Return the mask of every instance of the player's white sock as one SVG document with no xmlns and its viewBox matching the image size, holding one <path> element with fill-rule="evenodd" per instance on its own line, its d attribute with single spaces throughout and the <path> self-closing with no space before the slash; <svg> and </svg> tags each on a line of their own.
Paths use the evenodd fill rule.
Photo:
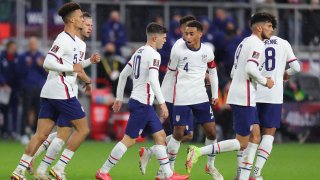
<svg viewBox="0 0 320 180">
<path fill-rule="evenodd" d="M 179 151 L 181 141 L 177 141 L 174 137 L 172 137 L 169 142 L 167 146 L 168 155 L 170 164 L 172 171 L 174 171 L 174 165 L 178 151 Z"/>
<path fill-rule="evenodd" d="M 32 162 L 32 157 L 28 155 L 24 154 L 23 154 L 17 167 L 17 168 L 22 170 L 23 173 L 25 173 L 25 171 L 30 165 L 31 160 Z"/>
<path fill-rule="evenodd" d="M 118 142 L 114 148 L 112 149 L 111 153 L 108 158 L 104 164 L 101 168 L 100 171 L 103 173 L 109 173 L 109 172 L 114 165 L 120 160 L 123 155 L 127 150 L 127 148 L 122 142 Z"/>
<path fill-rule="evenodd" d="M 244 150 L 243 155 L 241 167 L 241 172 L 239 178 L 239 180 L 248 180 L 250 176 L 251 171 L 253 164 L 253 163 L 257 148 L 258 148 L 258 144 L 250 143 L 249 141 L 247 148 Z"/>
<path fill-rule="evenodd" d="M 68 149 L 64 149 L 64 150 L 61 156 L 60 157 L 59 161 L 57 162 L 56 166 L 63 171 L 64 171 L 64 170 L 66 166 L 73 156 L 74 154 L 74 152 Z"/>
<path fill-rule="evenodd" d="M 214 154 L 209 154 L 207 157 L 207 166 L 210 167 L 214 167 L 214 163 L 216 154 L 212 153 Z M 217 142 L 216 138 L 215 140 L 211 140 L 207 138 L 206 137 L 205 143 L 206 147 L 208 145 L 213 145 L 211 144 L 217 143 Z"/>
<path fill-rule="evenodd" d="M 165 146 L 161 145 L 154 145 L 153 148 L 153 152 L 157 158 L 161 168 L 162 168 L 162 172 L 163 171 L 166 178 L 171 177 L 173 173 L 171 169 L 167 153 L 166 154 L 166 150 Z"/>
<path fill-rule="evenodd" d="M 37 173 L 40 174 L 45 174 L 48 168 L 52 163 L 55 159 L 62 149 L 65 143 L 62 139 L 55 137 L 57 138 L 54 138 L 47 151 L 46 154 L 42 160 L 37 170 Z"/>
<path fill-rule="evenodd" d="M 218 153 L 232 151 L 241 149 L 240 148 L 240 144 L 238 140 L 236 139 L 231 139 L 233 140 L 228 140 L 222 141 L 215 143 L 212 145 L 208 145 L 200 148 L 200 153 L 201 157 L 203 155 L 216 154 Z"/>
<path fill-rule="evenodd" d="M 262 138 L 262 140 L 258 148 L 256 164 L 255 165 L 254 172 L 254 176 L 259 176 L 261 175 L 261 171 L 270 154 L 272 150 L 273 145 L 274 137 L 270 135 L 263 135 Z"/>
<path fill-rule="evenodd" d="M 50 145 L 52 141 L 56 136 L 57 134 L 57 132 L 53 132 L 55 133 L 51 133 L 48 137 L 41 145 L 38 149 L 36 153 L 34 154 L 33 159 L 36 159 L 43 151 L 47 150 Z"/>
<path fill-rule="evenodd" d="M 166 138 L 166 144 L 167 146 L 169 142 L 173 135 L 171 134 L 170 136 L 169 134 Z"/>
<path fill-rule="evenodd" d="M 241 172 L 241 167 L 243 159 L 242 160 L 243 154 L 243 150 L 238 150 L 237 155 L 237 173 L 236 177 L 239 177 Z"/>
</svg>

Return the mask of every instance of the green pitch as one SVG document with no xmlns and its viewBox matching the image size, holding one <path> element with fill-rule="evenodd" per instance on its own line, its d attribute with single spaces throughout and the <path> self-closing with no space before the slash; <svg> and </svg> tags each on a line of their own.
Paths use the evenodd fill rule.
<svg viewBox="0 0 320 180">
<path fill-rule="evenodd" d="M 320 180 L 320 144 L 281 144 L 275 145 L 272 153 L 263 172 L 264 179 L 269 180 Z M 115 143 L 105 143 L 101 142 L 87 141 L 82 145 L 69 164 L 66 170 L 68 180 L 93 180 L 96 172 L 106 160 Z M 148 166 L 146 176 L 141 175 L 138 165 L 138 151 L 141 146 L 151 146 L 151 143 L 137 143 L 134 147 L 130 148 L 117 165 L 110 171 L 111 177 L 115 180 L 123 180 L 128 179 L 132 180 L 149 179 L 153 179 L 159 166 L 154 156 Z M 24 146 L 16 142 L 1 141 L 0 144 L 0 180 L 9 179 L 11 173 L 15 168 L 24 150 Z M 232 180 L 236 172 L 236 152 L 231 152 L 218 155 L 216 159 L 216 166 L 224 176 L 225 180 Z M 208 180 L 212 178 L 204 173 L 206 157 L 202 157 L 192 170 L 190 179 Z M 186 150 L 187 144 L 182 144 L 177 159 L 175 167 L 177 172 L 184 175 L 186 172 L 184 164 L 186 159 Z M 38 166 L 41 156 L 37 161 Z M 30 175 L 27 179 L 33 179 Z"/>
</svg>

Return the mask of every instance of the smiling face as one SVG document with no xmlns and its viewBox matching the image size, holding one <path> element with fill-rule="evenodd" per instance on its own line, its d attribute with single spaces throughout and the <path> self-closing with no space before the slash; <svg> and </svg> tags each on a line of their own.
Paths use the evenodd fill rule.
<svg viewBox="0 0 320 180">
<path fill-rule="evenodd" d="M 198 49 L 200 45 L 200 41 L 202 34 L 202 32 L 197 30 L 197 28 L 195 27 L 186 27 L 186 29 L 184 37 L 187 43 L 190 48 Z"/>
</svg>

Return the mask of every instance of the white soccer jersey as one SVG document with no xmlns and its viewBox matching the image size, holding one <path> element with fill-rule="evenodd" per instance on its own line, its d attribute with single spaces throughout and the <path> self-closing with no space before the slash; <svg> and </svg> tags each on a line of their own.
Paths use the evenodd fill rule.
<svg viewBox="0 0 320 180">
<path fill-rule="evenodd" d="M 180 43 L 176 48 L 171 51 L 171 59 L 168 65 L 168 70 L 176 70 L 176 73 L 174 89 L 173 103 L 176 105 L 188 105 L 197 104 L 209 101 L 204 82 L 206 72 L 208 68 L 207 63 L 214 61 L 214 55 L 212 49 L 206 45 L 201 43 L 200 49 L 194 51 L 187 47 L 186 43 Z M 213 88 L 218 88 L 216 87 L 210 87 Z"/>
<path fill-rule="evenodd" d="M 77 73 L 71 72 L 59 72 L 50 70 L 45 83 L 42 89 L 40 97 L 44 98 L 55 99 L 68 99 L 75 96 L 74 92 L 73 92 L 72 88 L 75 83 L 77 77 Z M 51 48 L 46 57 L 51 56 L 55 57 L 58 62 L 66 66 L 71 66 L 78 62 L 79 53 L 78 46 L 75 40 L 71 35 L 66 32 L 61 32 L 57 37 L 54 42 Z"/>
<path fill-rule="evenodd" d="M 243 40 L 238 46 L 235 55 L 235 60 L 234 60 L 232 80 L 228 94 L 227 99 L 227 104 L 230 104 L 244 106 L 255 106 L 256 104 L 255 98 L 256 94 L 256 86 L 257 82 L 252 78 L 251 79 L 246 70 L 247 63 L 251 63 L 253 62 L 257 64 L 257 65 L 262 64 L 263 58 L 264 49 L 264 45 L 263 41 L 259 39 L 256 35 L 251 35 Z"/>
<path fill-rule="evenodd" d="M 290 63 L 297 60 L 296 56 L 294 54 L 291 46 L 288 41 L 276 36 L 274 36 L 265 41 L 265 59 L 260 68 L 264 77 L 271 77 L 275 82 L 274 86 L 270 89 L 266 87 L 259 85 L 258 84 L 257 89 L 256 102 L 266 103 L 279 104 L 283 104 L 283 77 L 287 63 Z"/>
<path fill-rule="evenodd" d="M 78 63 L 80 63 L 85 60 L 86 44 L 85 42 L 78 37 L 76 35 L 75 39 L 78 47 L 79 52 L 79 56 L 77 64 Z M 76 80 L 75 84 L 73 86 L 73 90 L 76 97 L 78 97 L 79 86 L 80 82 L 77 82 L 80 80 Z"/>
<path fill-rule="evenodd" d="M 161 87 L 162 92 L 166 102 L 173 103 L 174 86 L 176 79 L 176 78 L 175 74 L 171 73 L 166 73 L 166 74 L 163 80 Z M 175 49 L 182 44 L 186 43 L 185 42 L 182 37 L 176 41 L 171 50 L 171 52 L 173 52 L 177 50 Z M 172 53 L 171 53 L 170 57 L 171 60 L 172 58 Z M 168 68 L 168 71 L 170 71 L 173 69 Z"/>
<path fill-rule="evenodd" d="M 152 105 L 155 97 L 154 93 L 153 88 L 150 87 L 149 71 L 158 71 L 161 61 L 161 57 L 159 53 L 149 45 L 145 45 L 145 46 L 140 47 L 132 56 L 129 62 L 128 63 L 132 68 L 133 89 L 130 97 L 144 104 Z M 156 89 L 157 93 L 156 96 L 161 104 L 165 102 L 161 93 L 160 85 L 158 85 L 160 89 Z M 157 81 L 159 81 L 157 76 Z"/>
</svg>

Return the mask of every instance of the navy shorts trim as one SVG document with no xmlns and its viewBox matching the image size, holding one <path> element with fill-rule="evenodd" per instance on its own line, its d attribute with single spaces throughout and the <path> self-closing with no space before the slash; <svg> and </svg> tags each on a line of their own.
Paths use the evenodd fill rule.
<svg viewBox="0 0 320 180">
<path fill-rule="evenodd" d="M 40 101 L 40 109 L 38 117 L 40 119 L 47 118 L 51 119 L 56 122 L 56 125 L 60 127 L 70 127 L 72 126 L 71 121 L 81 119 L 85 117 L 85 113 L 82 107 L 77 98 L 73 97 L 72 98 L 63 100 L 59 99 L 53 99 L 41 98 Z"/>
<path fill-rule="evenodd" d="M 236 133 L 242 136 L 247 136 L 251 134 L 252 128 L 255 121 L 256 123 L 257 115 L 257 111 L 256 107 L 247 106 L 231 105 L 233 113 L 233 128 Z"/>
<path fill-rule="evenodd" d="M 132 138 L 137 138 L 140 134 L 143 138 L 144 137 L 148 135 L 153 134 L 159 131 L 163 130 L 163 128 L 161 122 L 154 109 L 151 105 L 147 105 L 133 99 L 130 99 L 128 105 L 130 113 L 130 115 L 126 129 L 126 135 L 130 136 Z"/>
<path fill-rule="evenodd" d="M 282 106 L 282 104 L 261 103 L 257 103 L 258 119 L 259 117 L 260 126 L 264 128 L 280 128 Z"/>
</svg>

